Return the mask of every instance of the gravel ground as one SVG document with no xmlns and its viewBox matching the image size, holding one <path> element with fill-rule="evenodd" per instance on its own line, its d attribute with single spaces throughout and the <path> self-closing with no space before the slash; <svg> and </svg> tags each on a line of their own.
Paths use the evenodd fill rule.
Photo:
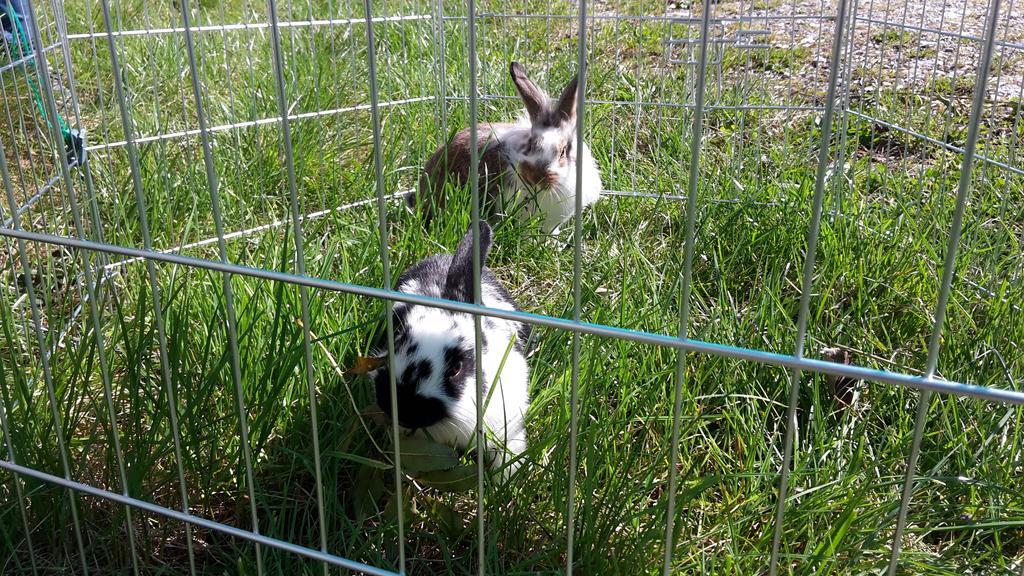
<svg viewBox="0 0 1024 576">
<path fill-rule="evenodd" d="M 851 87 L 855 92 L 859 84 L 863 89 L 908 89 L 920 94 L 925 90 L 956 98 L 970 96 L 982 47 L 988 3 L 982 0 L 950 1 L 909 0 L 902 2 L 886 0 L 855 0 L 856 24 L 853 38 Z M 803 65 L 788 71 L 809 85 L 824 86 L 832 38 L 833 18 L 820 18 L 836 14 L 836 3 L 811 0 L 754 0 L 750 2 L 722 2 L 713 4 L 714 17 L 734 20 L 729 24 L 716 28 L 718 34 L 734 33 L 738 30 L 769 30 L 767 43 L 776 48 L 796 48 L 808 55 Z M 1024 12 L 1011 1 L 1002 5 L 996 33 L 997 44 L 989 81 L 989 97 L 1002 102 L 1024 98 Z M 684 18 L 700 16 L 700 3 L 671 7 L 667 14 Z"/>
</svg>

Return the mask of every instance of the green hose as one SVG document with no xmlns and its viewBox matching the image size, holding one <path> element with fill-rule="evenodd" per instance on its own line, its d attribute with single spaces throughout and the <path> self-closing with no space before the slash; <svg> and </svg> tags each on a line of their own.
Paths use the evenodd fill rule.
<svg viewBox="0 0 1024 576">
<path fill-rule="evenodd" d="M 65 146 L 66 155 L 70 166 L 75 166 L 84 162 L 85 156 L 84 139 L 81 130 L 71 129 L 63 117 L 56 110 L 54 111 Z M 21 55 L 26 59 L 26 66 L 35 69 L 34 60 L 27 57 L 33 53 L 32 45 L 24 29 L 21 18 L 8 0 L 5 4 L 8 17 L 12 24 L 14 39 L 21 51 Z M 53 127 L 47 115 L 39 86 L 33 75 L 26 70 L 25 78 L 32 94 L 38 113 L 49 128 Z"/>
</svg>

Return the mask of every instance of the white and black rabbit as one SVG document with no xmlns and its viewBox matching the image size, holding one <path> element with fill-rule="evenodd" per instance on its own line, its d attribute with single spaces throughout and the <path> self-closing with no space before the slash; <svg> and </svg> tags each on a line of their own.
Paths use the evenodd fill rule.
<svg viewBox="0 0 1024 576">
<path fill-rule="evenodd" d="M 395 303 L 393 314 L 398 421 L 400 426 L 415 433 L 425 433 L 435 441 L 463 449 L 475 443 L 477 394 L 475 390 L 477 353 L 481 353 L 483 381 L 480 396 L 484 401 L 485 445 L 489 464 L 510 474 L 520 463 L 511 459 L 526 449 L 524 418 L 529 402 L 528 392 L 529 372 L 524 352 L 530 329 L 527 324 L 490 317 L 481 318 L 483 350 L 476 351 L 473 315 L 427 306 Z M 471 228 L 460 242 L 454 255 L 436 255 L 422 260 L 405 270 L 398 279 L 397 291 L 470 303 L 473 299 L 472 232 Z M 492 230 L 486 222 L 480 222 L 481 298 L 483 306 L 512 310 L 518 309 L 514 300 L 493 273 L 483 265 L 492 243 Z M 375 385 L 377 403 L 386 415 L 391 416 L 391 391 L 387 363 L 383 367 L 369 374 Z M 386 346 L 378 355 L 387 356 Z"/>
<path fill-rule="evenodd" d="M 557 101 L 552 101 L 544 91 L 528 78 L 522 65 L 512 61 L 508 70 L 526 108 L 515 123 L 482 123 L 477 126 L 477 139 L 479 150 L 479 183 L 489 202 L 499 204 L 505 211 L 520 205 L 518 213 L 527 216 L 541 214 L 545 233 L 557 233 L 560 226 L 575 214 L 577 161 L 582 163 L 582 203 L 585 208 L 599 199 L 602 189 L 601 176 L 587 143 L 576 151 L 576 114 L 578 77 L 571 80 Z M 446 180 L 460 186 L 468 183 L 470 162 L 470 130 L 466 128 L 457 133 L 451 141 L 441 147 L 428 159 L 419 186 L 419 197 L 428 203 L 424 208 L 428 215 L 444 206 Z M 410 204 L 415 204 L 415 195 L 409 198 Z"/>
</svg>

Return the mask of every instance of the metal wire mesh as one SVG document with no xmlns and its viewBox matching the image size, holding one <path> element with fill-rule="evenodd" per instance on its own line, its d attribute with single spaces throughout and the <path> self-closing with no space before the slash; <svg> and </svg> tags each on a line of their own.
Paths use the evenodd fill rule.
<svg viewBox="0 0 1024 576">
<path fill-rule="evenodd" d="M 587 335 L 665 348 L 675 354 L 668 464 L 664 480 L 662 572 L 671 574 L 681 520 L 677 500 L 684 472 L 678 465 L 689 358 L 706 355 L 788 369 L 786 403 L 768 571 L 790 570 L 782 550 L 804 376 L 810 372 L 920 390 L 899 505 L 886 526 L 892 526 L 889 574 L 897 572 L 933 392 L 1024 405 L 1011 370 L 997 383 L 943 378 L 942 344 L 950 298 L 957 290 L 1007 302 L 1008 321 L 1019 321 L 1021 258 L 1010 248 L 993 248 L 991 261 L 957 266 L 960 245 L 987 241 L 975 222 L 996 212 L 1013 222 L 1011 197 L 1023 172 L 1016 157 L 1024 84 L 1009 63 L 1021 52 L 1013 4 L 965 2 L 938 5 L 849 0 L 810 6 L 802 2 L 672 3 L 631 14 L 626 4 L 473 2 L 243 3 L 55 2 L 32 4 L 32 57 L 8 49 L 0 77 L 3 100 L 4 265 L 11 273 L 3 285 L 4 377 L 0 415 L 6 450 L 0 468 L 9 472 L 22 540 L 11 552 L 34 571 L 49 555 L 33 546 L 33 507 L 25 486 L 63 487 L 74 542 L 66 552 L 68 570 L 92 571 L 81 507 L 122 505 L 132 572 L 149 572 L 138 544 L 139 516 L 181 523 L 185 562 L 192 574 L 205 571 L 195 549 L 218 534 L 250 542 L 256 573 L 274 571 L 270 549 L 343 569 L 373 574 L 406 573 L 408 555 L 399 428 L 394 423 L 393 480 L 398 500 L 395 530 L 377 536 L 393 544 L 393 564 L 373 567 L 330 548 L 329 534 L 335 523 L 322 431 L 324 354 L 317 316 L 328 309 L 313 295 L 338 294 L 384 301 L 389 351 L 394 349 L 391 305 L 400 301 L 474 314 L 479 344 L 483 317 L 506 318 L 571 334 L 568 454 L 564 565 L 572 573 L 579 493 L 577 486 L 582 339 Z M 508 116 L 520 106 L 503 71 L 513 57 L 539 62 L 543 84 L 579 72 L 577 147 L 601 125 L 606 194 L 623 212 L 642 200 L 685 215 L 681 233 L 682 273 L 674 287 L 674 318 L 655 328 L 586 318 L 582 267 L 588 266 L 581 200 L 577 197 L 567 315 L 499 310 L 480 305 L 479 187 L 471 164 L 476 300 L 466 304 L 393 291 L 391 252 L 395 200 L 414 187 L 419 163 L 458 126 Z M 918 175 L 916 197 L 956 192 L 947 229 L 918 231 L 938 242 L 921 265 L 937 278 L 923 357 L 846 365 L 818 357 L 807 345 L 831 328 L 815 323 L 816 275 L 823 219 L 859 219 L 842 208 L 849 190 L 892 186 L 876 169 L 881 163 Z M 793 209 L 785 169 L 795 163 L 815 166 L 799 283 L 790 342 L 714 341 L 693 338 L 691 305 L 702 209 L 726 203 Z M 298 294 L 286 316 L 300 328 L 290 350 L 306 397 L 280 400 L 306 409 L 315 509 L 308 542 L 290 542 L 260 533 L 275 509 L 259 505 L 260 455 L 274 432 L 253 429 L 242 372 L 260 357 L 242 344 L 254 294 L 244 278 Z M 176 362 L 181 334 L 168 329 L 170 274 L 198 280 L 216 274 L 223 327 L 241 458 L 211 457 L 208 466 L 237 468 L 236 511 L 211 521 L 209 496 L 196 509 L 186 437 L 201 433 L 188 393 L 189 370 Z M 144 381 L 139 394 L 163 395 L 147 419 L 168 419 L 169 439 L 174 482 L 149 495 L 128 490 L 145 466 L 126 462 L 121 445 L 142 431 L 124 421 L 126 381 Z M 359 228 L 378 243 L 380 285 L 355 276 L 339 280 L 307 261 L 337 214 L 372 208 Z M 59 466 L 51 467 L 16 449 L 16 431 L 37 426 L 19 391 L 47 405 Z M 70 353 L 69 341 L 87 341 L 99 369 L 97 406 L 69 406 L 69 388 L 90 384 L 54 360 Z M 122 331 L 133 313 L 151 328 L 132 361 L 155 367 L 149 374 L 112 361 L 108 324 Z M 476 572 L 494 571 L 488 555 L 484 470 L 479 458 L 476 510 Z M 69 160 L 57 117 L 85 130 L 88 161 Z M 314 140 L 336 141 L 345 154 L 334 166 L 316 162 Z M 245 248 L 248 241 L 276 244 L 281 259 L 269 259 Z M 435 126 L 437 141 L 410 138 L 407 125 Z M 804 157 L 769 157 L 775 139 Z M 145 305 L 126 311 L 120 305 L 134 288 Z M 348 172 L 363 172 L 371 188 L 348 185 Z M 109 437 L 108 446 L 73 446 L 90 437 Z M 184 204 L 194 217 L 184 229 L 176 217 Z M 105 462 L 112 474 L 89 473 L 89 462 Z M 208 191 L 207 198 L 182 197 L 190 185 Z M 883 356 L 865 341 L 863 358 Z M 921 149 L 943 152 L 922 162 Z M 648 72 L 653 81 L 631 83 Z"/>
</svg>

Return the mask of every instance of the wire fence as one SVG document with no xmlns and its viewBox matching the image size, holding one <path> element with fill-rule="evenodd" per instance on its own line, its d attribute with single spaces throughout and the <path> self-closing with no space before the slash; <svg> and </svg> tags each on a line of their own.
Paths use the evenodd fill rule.
<svg viewBox="0 0 1024 576">
<path fill-rule="evenodd" d="M 195 529 L 251 541 L 258 574 L 265 570 L 266 549 L 279 550 L 333 567 L 370 574 L 407 574 L 400 433 L 393 423 L 397 554 L 393 566 L 372 566 L 331 553 L 328 540 L 329 494 L 323 462 L 311 291 L 354 295 L 384 301 L 389 351 L 394 349 L 391 307 L 400 302 L 472 314 L 479 343 L 482 317 L 513 320 L 572 334 L 564 566 L 572 573 L 576 527 L 579 425 L 581 338 L 589 335 L 662 347 L 676 354 L 661 572 L 671 574 L 676 541 L 682 401 L 692 353 L 786 368 L 788 391 L 768 572 L 788 570 L 782 547 L 802 392 L 808 372 L 920 389 L 898 511 L 893 518 L 889 575 L 897 572 L 933 392 L 1024 405 L 1024 392 L 1008 378 L 1001 387 L 947 379 L 939 371 L 946 311 L 958 280 L 991 298 L 1003 293 L 995 282 L 957 275 L 958 251 L 969 223 L 971 192 L 981 179 L 1001 179 L 1005 196 L 1020 169 L 1015 150 L 1024 91 L 1004 56 L 1024 48 L 1010 32 L 1019 16 L 1001 0 L 943 6 L 942 21 L 932 23 L 926 1 L 920 12 L 872 0 L 846 0 L 813 8 L 740 2 L 738 11 L 720 14 L 711 0 L 685 10 L 666 4 L 660 14 L 630 15 L 584 1 L 539 12 L 514 12 L 498 4 L 351 2 L 316 11 L 312 5 L 193 6 L 189 4 L 51 3 L 28 4 L 32 45 L 45 48 L 21 58 L 8 47 L 9 64 L 0 69 L 0 90 L 6 102 L 0 169 L 4 184 L 4 264 L 13 274 L 4 299 L 5 387 L 13 387 L 19 364 L 39 362 L 27 386 L 47 399 L 60 466 L 50 473 L 15 451 L 15 414 L 26 414 L 6 390 L 0 408 L 6 451 L 0 467 L 12 475 L 26 554 L 34 571 L 42 562 L 32 545 L 31 506 L 23 488 L 29 479 L 65 489 L 80 573 L 89 573 L 81 510 L 95 498 L 122 507 L 134 573 L 149 572 L 136 552 L 136 513 L 182 522 L 189 570 L 198 574 Z M 475 302 L 458 302 L 393 291 L 389 217 L 415 183 L 415 170 L 394 170 L 393 123 L 425 121 L 448 135 L 460 116 L 469 125 L 515 106 L 501 72 L 516 47 L 507 38 L 531 26 L 545 30 L 547 60 L 579 74 L 577 149 L 597 122 L 609 123 L 606 195 L 620 201 L 656 199 L 685 214 L 677 330 L 665 333 L 584 319 L 584 235 L 581 200 L 577 198 L 572 238 L 571 311 L 566 317 L 491 308 L 480 305 L 479 191 L 475 156 L 471 164 Z M 814 357 L 808 352 L 822 219 L 840 218 L 843 193 L 873 175 L 847 156 L 850 125 L 864 122 L 863 140 L 896 151 L 907 172 L 924 170 L 905 152 L 920 145 L 940 148 L 956 157 L 955 207 L 938 256 L 938 281 L 923 369 L 844 364 Z M 761 125 L 769 117 L 784 127 L 814 123 L 814 176 L 794 335 L 789 352 L 692 338 L 691 300 L 701 210 L 714 203 L 747 202 L 785 206 L 785 193 L 766 198 L 738 183 L 710 193 L 710 157 L 730 170 L 757 172 L 755 182 L 770 183 L 774 176 L 761 174 L 770 135 Z M 248 357 L 239 334 L 238 278 L 272 281 L 297 290 L 302 373 L 308 407 L 318 542 L 310 547 L 261 534 L 256 488 L 257 463 L 242 375 Z M 190 505 L 179 409 L 178 374 L 169 356 L 176 345 L 168 331 L 161 267 L 167 265 L 219 275 L 245 488 L 243 528 L 206 518 Z M 129 374 L 111 372 L 104 314 L 123 271 L 133 271 L 122 282 L 147 281 L 161 388 L 167 399 L 179 509 L 127 490 L 132 484 L 120 444 L 125 435 L 117 387 Z M 68 353 L 65 338 L 82 338 L 91 333 L 103 400 L 111 451 L 119 491 L 73 471 L 68 438 L 84 432 L 64 425 L 70 410 L 53 359 Z M 298 126 L 321 123 L 329 134 L 332 122 L 361 124 L 370 143 L 373 195 L 308 196 Z M 317 220 L 356 208 L 375 208 L 382 282 L 379 286 L 321 277 L 306 264 Z M 175 167 L 152 159 L 178 145 L 194 147 L 194 167 L 210 196 L 198 201 L 210 217 L 190 230 L 178 230 L 162 204 L 181 200 L 152 193 L 151 186 L 174 186 Z M 278 140 L 283 190 L 249 213 L 236 210 L 239 177 L 266 142 Z M 643 65 L 621 40 L 632 33 L 655 46 L 661 79 L 646 91 L 609 88 L 617 66 Z M 264 234 L 293 244 L 290 270 L 257 261 L 232 261 L 230 246 Z M 919 66 L 913 51 L 942 50 L 966 82 L 947 86 Z M 928 109 L 907 87 L 924 84 L 968 103 L 965 118 Z M 476 500 L 476 572 L 489 572 L 485 497 Z M 1010 146 L 997 146 L 990 119 L 1011 102 Z M 76 158 L 57 119 L 85 129 L 85 146 Z M 855 65 L 856 55 L 873 51 L 896 78 Z M 38 281 L 39 269 L 58 269 L 67 286 L 55 292 Z M 135 209 L 115 214 L 106 197 L 129 189 Z M 329 43 L 338 60 L 303 62 L 317 42 Z M 879 94 L 907 90 L 905 111 L 889 109 Z M 727 119 L 751 137 L 731 142 L 718 136 Z M 644 150 L 643 128 L 678 145 Z M 408 166 L 438 142 L 409 143 Z M 165 55 L 181 71 L 170 80 L 158 75 Z M 968 11 L 981 11 L 982 29 L 967 32 Z M 1011 283 L 1020 279 L 1020 269 L 999 269 L 994 276 Z M 813 65 L 786 74 L 799 50 Z M 483 459 L 478 459 L 477 494 L 486 493 Z M 240 35 L 246 53 L 229 52 L 231 35 Z M 366 79 L 365 87 L 339 84 L 341 76 Z M 482 402 L 478 402 L 477 441 L 482 444 Z M 223 91 L 234 104 L 226 107 L 210 91 Z M 896 54 L 884 54 L 890 39 L 902 43 Z M 35 79 L 40 92 L 33 96 L 25 79 Z M 551 64 L 544 74 L 557 78 L 562 70 Z M 416 66 L 428 66 L 431 73 L 417 77 Z M 668 190 L 657 172 L 677 183 Z"/>
</svg>

